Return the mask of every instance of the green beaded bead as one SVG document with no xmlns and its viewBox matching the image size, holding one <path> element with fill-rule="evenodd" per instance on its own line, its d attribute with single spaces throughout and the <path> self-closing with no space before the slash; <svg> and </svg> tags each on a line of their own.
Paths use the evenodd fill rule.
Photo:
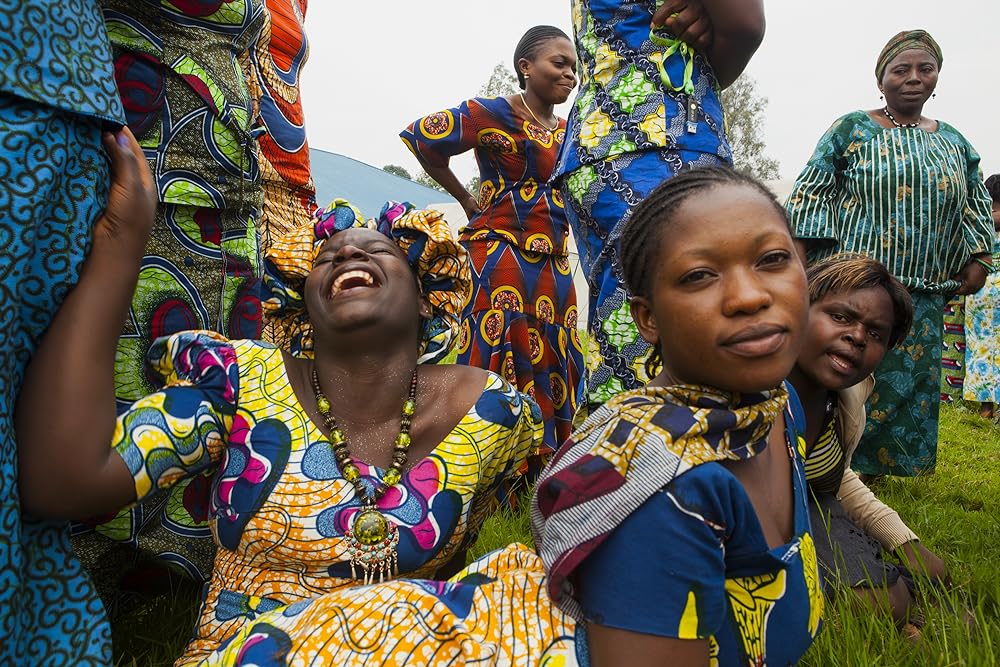
<svg viewBox="0 0 1000 667">
<path fill-rule="evenodd" d="M 353 483 L 360 478 L 360 472 L 357 466 L 352 463 L 348 463 L 343 466 L 343 475 L 346 480 Z"/>
<path fill-rule="evenodd" d="M 409 446 L 411 442 L 411 438 L 409 434 L 405 433 L 399 433 L 396 438 L 395 443 L 400 448 Z"/>
<path fill-rule="evenodd" d="M 331 430 L 330 437 L 330 442 L 335 445 L 344 442 L 345 438 L 344 434 L 342 430 L 338 428 Z"/>
<path fill-rule="evenodd" d="M 408 399 L 404 402 L 403 409 L 403 414 L 412 416 L 415 412 L 416 406 L 414 399 Z"/>
<path fill-rule="evenodd" d="M 392 486 L 396 484 L 400 481 L 400 472 L 395 468 L 391 468 L 386 471 L 383 480 L 388 486 Z"/>
<path fill-rule="evenodd" d="M 324 396 L 321 395 L 317 397 L 317 406 L 320 411 L 324 413 L 328 413 L 331 407 L 328 399 Z"/>
</svg>

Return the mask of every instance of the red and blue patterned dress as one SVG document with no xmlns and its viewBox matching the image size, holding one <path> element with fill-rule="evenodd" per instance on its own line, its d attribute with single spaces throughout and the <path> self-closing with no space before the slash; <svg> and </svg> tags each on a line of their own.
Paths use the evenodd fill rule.
<svg viewBox="0 0 1000 667">
<path fill-rule="evenodd" d="M 554 450 L 569 436 L 583 369 L 583 352 L 577 330 L 578 310 L 567 251 L 569 230 L 562 199 L 547 183 L 565 135 L 565 120 L 552 132 L 521 116 L 506 98 L 474 98 L 454 108 L 434 113 L 413 122 L 399 135 L 423 165 L 446 167 L 450 157 L 474 148 L 480 171 L 479 205 L 481 210 L 459 234 L 472 262 L 474 289 L 464 311 L 457 362 L 495 371 L 537 401 L 545 421 L 544 446 Z"/>
</svg>

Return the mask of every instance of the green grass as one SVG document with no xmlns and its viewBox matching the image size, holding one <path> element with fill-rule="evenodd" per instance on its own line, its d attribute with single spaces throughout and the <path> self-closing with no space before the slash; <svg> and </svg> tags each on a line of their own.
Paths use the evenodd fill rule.
<svg viewBox="0 0 1000 667">
<path fill-rule="evenodd" d="M 887 614 L 860 612 L 846 599 L 836 599 L 826 607 L 823 631 L 803 661 L 807 667 L 960 666 L 975 667 L 1000 664 L 1000 428 L 961 407 L 943 406 L 937 474 L 917 479 L 888 479 L 876 488 L 880 497 L 897 510 L 927 546 L 947 561 L 955 584 L 952 592 L 929 591 L 920 609 L 926 620 L 920 642 L 913 643 L 901 637 Z M 169 666 L 182 651 L 194 624 L 197 594 L 191 587 L 182 587 L 153 601 L 117 623 L 114 632 L 117 665 L 147 667 Z M 522 501 L 517 512 L 500 512 L 487 520 L 469 557 L 473 558 L 517 540 L 531 545 L 527 501 Z M 956 610 L 971 610 L 977 619 L 970 628 Z"/>
</svg>

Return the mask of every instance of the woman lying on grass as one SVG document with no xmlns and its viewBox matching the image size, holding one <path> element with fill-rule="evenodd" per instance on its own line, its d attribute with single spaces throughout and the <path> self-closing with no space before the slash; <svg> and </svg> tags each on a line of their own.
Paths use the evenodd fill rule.
<svg viewBox="0 0 1000 667">
<path fill-rule="evenodd" d="M 888 607 L 897 624 L 908 622 L 913 601 L 911 571 L 939 581 L 947 577 L 944 561 L 923 546 L 895 511 L 880 502 L 850 467 L 851 457 L 865 429 L 865 405 L 874 385 L 873 373 L 888 350 L 903 342 L 912 323 L 913 307 L 908 291 L 879 263 L 860 255 L 837 255 L 808 269 L 810 308 L 805 343 L 789 379 L 801 399 L 806 418 L 806 476 L 815 501 L 810 503 L 810 515 L 827 592 L 849 587 L 871 607 Z M 884 560 L 889 553 L 899 559 L 900 565 Z"/>
<path fill-rule="evenodd" d="M 785 379 L 795 363 L 805 331 L 807 304 L 805 274 L 795 250 L 783 209 L 763 185 L 728 168 L 686 171 L 657 188 L 636 210 L 624 230 L 621 247 L 625 279 L 633 295 L 632 314 L 642 336 L 658 349 L 662 367 L 649 369 L 653 381 L 644 388 L 617 395 L 591 416 L 542 473 L 532 504 L 534 536 L 548 574 L 547 589 L 557 605 L 580 621 L 576 633 L 577 651 L 594 667 L 617 665 L 783 665 L 798 662 L 818 632 L 823 602 L 814 546 L 809 531 L 801 410 Z"/>
</svg>

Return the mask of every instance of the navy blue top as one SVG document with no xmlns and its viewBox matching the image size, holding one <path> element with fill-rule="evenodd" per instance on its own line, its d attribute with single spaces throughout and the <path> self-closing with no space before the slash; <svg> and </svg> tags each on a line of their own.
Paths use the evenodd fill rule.
<svg viewBox="0 0 1000 667">
<path fill-rule="evenodd" d="M 819 629 L 823 601 L 807 509 L 807 488 L 804 476 L 801 406 L 790 387 L 789 406 L 785 411 L 785 436 L 793 457 L 794 535 L 790 542 L 770 550 L 750 500 L 741 483 L 720 463 L 705 463 L 675 479 L 631 514 L 579 568 L 580 596 L 586 619 L 599 625 L 669 638 L 710 639 L 710 654 L 720 666 L 756 664 L 783 665 L 796 663 L 810 646 Z"/>
</svg>

